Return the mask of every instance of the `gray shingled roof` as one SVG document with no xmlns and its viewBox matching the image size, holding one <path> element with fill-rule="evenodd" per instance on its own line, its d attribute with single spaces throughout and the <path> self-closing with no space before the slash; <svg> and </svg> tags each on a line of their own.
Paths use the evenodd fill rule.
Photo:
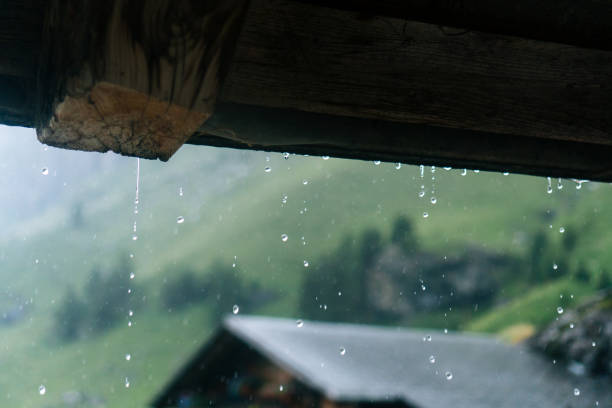
<svg viewBox="0 0 612 408">
<path fill-rule="evenodd" d="M 231 316 L 224 321 L 224 328 L 244 341 L 271 360 L 304 382 L 336 401 L 375 401 L 400 399 L 417 407 L 489 408 L 518 407 L 594 407 L 599 400 L 599 407 L 612 407 L 612 393 L 609 379 L 595 379 L 573 375 L 560 365 L 556 365 L 521 346 L 510 346 L 494 338 L 480 335 L 462 334 L 375 327 L 369 326 L 305 321 L 299 328 L 294 320 L 260 317 Z M 574 388 L 580 389 L 580 396 L 574 396 Z M 436 358 L 433 365 L 428 358 L 432 355 Z M 446 372 L 452 373 L 452 380 L 446 378 Z M 346 353 L 341 355 L 340 348 L 346 349 Z M 426 336 L 431 336 L 431 341 L 426 341 Z"/>
</svg>

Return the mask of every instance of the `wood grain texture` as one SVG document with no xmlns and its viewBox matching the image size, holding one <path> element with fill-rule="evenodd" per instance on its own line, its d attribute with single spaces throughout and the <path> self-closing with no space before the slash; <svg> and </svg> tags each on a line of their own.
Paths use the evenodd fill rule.
<svg viewBox="0 0 612 408">
<path fill-rule="evenodd" d="M 230 58 L 245 9 L 245 0 L 209 0 L 204 2 L 193 0 L 116 0 L 105 2 L 73 0 L 63 1 L 55 0 L 48 12 L 46 28 L 49 39 L 45 48 L 48 65 L 42 81 L 47 87 L 41 91 L 39 139 L 45 143 L 75 149 L 103 151 L 111 150 L 122 154 L 167 160 L 212 112 L 222 77 Z M 74 48 L 66 48 L 64 44 L 74 37 L 78 39 Z M 82 15 L 84 20 L 69 24 L 75 15 Z"/>
<path fill-rule="evenodd" d="M 306 3 L 352 11 L 359 14 L 360 18 L 366 18 L 374 16 L 384 16 L 428 23 L 443 26 L 449 26 L 478 31 L 501 34 L 574 45 L 589 48 L 612 50 L 612 0 L 429 0 L 297 0 Z"/>
<path fill-rule="evenodd" d="M 270 107 L 286 108 L 338 115 L 476 130 L 484 132 L 593 143 L 612 144 L 612 91 L 612 52 L 475 32 L 452 35 L 435 25 L 384 17 L 362 20 L 354 13 L 283 0 L 253 0 L 237 48 L 235 58 L 220 95 L 223 101 Z"/>
</svg>

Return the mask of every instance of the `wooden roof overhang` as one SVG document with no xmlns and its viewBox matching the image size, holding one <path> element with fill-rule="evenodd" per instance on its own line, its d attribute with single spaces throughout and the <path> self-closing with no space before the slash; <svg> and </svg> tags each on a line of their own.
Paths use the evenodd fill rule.
<svg viewBox="0 0 612 408">
<path fill-rule="evenodd" d="M 184 143 L 439 165 L 603 181 L 612 181 L 612 0 L 177 0 L 0 0 L 0 123 L 37 128 L 39 140 L 54 146 L 93 151 L 113 151 L 128 155 L 166 160 Z"/>
</svg>

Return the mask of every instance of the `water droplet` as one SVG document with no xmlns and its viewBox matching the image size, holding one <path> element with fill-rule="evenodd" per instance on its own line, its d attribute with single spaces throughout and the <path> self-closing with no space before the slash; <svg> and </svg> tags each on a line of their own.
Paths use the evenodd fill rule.
<svg viewBox="0 0 612 408">
<path fill-rule="evenodd" d="M 446 334 L 448 333 L 448 329 L 445 328 L 444 331 L 445 335 Z"/>
<path fill-rule="evenodd" d="M 547 193 L 550 194 L 553 192 L 551 177 L 547 177 Z"/>
<path fill-rule="evenodd" d="M 467 174 L 467 169 L 464 168 L 461 173 L 461 176 L 466 176 Z"/>
<path fill-rule="evenodd" d="M 299 328 L 303 327 L 304 323 L 302 320 L 298 319 L 297 321 L 296 319 L 296 326 Z"/>
<path fill-rule="evenodd" d="M 557 188 L 558 190 L 562 190 L 563 188 L 562 179 L 560 178 L 558 178 Z"/>
<path fill-rule="evenodd" d="M 421 287 L 422 291 L 426 291 L 426 286 L 425 285 L 421 285 Z"/>
<path fill-rule="evenodd" d="M 281 234 L 281 241 L 283 242 L 287 242 L 288 240 L 288 235 L 286 234 Z"/>
<path fill-rule="evenodd" d="M 329 160 L 330 156 L 322 156 L 322 159 L 325 160 Z"/>
<path fill-rule="evenodd" d="M 569 329 L 573 329 L 574 327 L 574 323 L 570 323 L 569 327 L 571 328 Z"/>
<path fill-rule="evenodd" d="M 579 396 L 580 394 L 580 390 L 578 388 L 574 388 L 573 392 L 574 396 Z"/>
<path fill-rule="evenodd" d="M 39 394 L 41 395 L 45 395 L 46 393 L 46 388 L 45 386 L 41 384 L 38 389 Z"/>
<path fill-rule="evenodd" d="M 592 347 L 596 347 L 596 343 L 594 340 L 592 343 Z"/>
<path fill-rule="evenodd" d="M 503 172 L 503 176 L 508 176 L 509 174 L 509 172 Z"/>
<path fill-rule="evenodd" d="M 339 351 L 340 353 L 340 355 L 344 356 L 346 353 L 346 349 L 344 347 L 340 347 Z"/>
<path fill-rule="evenodd" d="M 288 197 L 287 195 L 283 195 L 281 201 L 284 204 L 288 203 L 287 202 Z"/>
<path fill-rule="evenodd" d="M 132 322 L 130 321 L 128 321 L 128 327 L 132 327 Z"/>
<path fill-rule="evenodd" d="M 473 169 L 474 173 L 478 174 L 480 171 L 481 170 L 474 170 Z"/>
<path fill-rule="evenodd" d="M 128 377 L 125 377 L 125 381 L 124 382 L 125 388 L 129 388 L 130 386 L 130 382 Z"/>
<path fill-rule="evenodd" d="M 419 198 L 423 198 L 425 196 L 425 192 L 424 190 L 420 190 L 418 194 Z"/>
<path fill-rule="evenodd" d="M 446 171 L 449 171 L 453 168 L 451 167 L 447 166 L 442 168 Z"/>
<path fill-rule="evenodd" d="M 265 172 L 267 173 L 271 172 L 271 168 L 270 166 L 266 166 L 264 169 Z"/>
<path fill-rule="evenodd" d="M 131 354 L 129 353 L 128 352 L 125 356 L 125 360 L 128 361 L 132 360 L 131 359 Z"/>
<path fill-rule="evenodd" d="M 284 386 L 282 385 L 279 386 L 279 390 L 281 393 L 284 389 Z"/>
<path fill-rule="evenodd" d="M 39 264 L 39 259 L 35 259 L 35 264 Z"/>
<path fill-rule="evenodd" d="M 395 164 L 395 169 L 399 170 L 400 168 L 401 170 L 402 164 L 398 162 L 398 163 Z"/>
<path fill-rule="evenodd" d="M 309 262 L 306 260 L 304 260 L 303 263 L 304 267 L 308 267 L 309 266 Z"/>
<path fill-rule="evenodd" d="M 428 218 L 429 216 L 428 212 L 423 212 L 423 218 Z"/>
<path fill-rule="evenodd" d="M 553 265 L 553 270 L 557 270 L 558 268 L 558 266 L 555 262 Z"/>
<path fill-rule="evenodd" d="M 232 309 L 232 313 L 235 315 L 239 313 L 239 306 L 237 305 L 233 305 Z"/>
<path fill-rule="evenodd" d="M 565 232 L 565 228 L 564 227 L 560 227 L 559 230 L 560 233 L 564 233 Z"/>
<path fill-rule="evenodd" d="M 132 238 L 133 242 L 134 241 L 138 240 L 138 236 L 137 235 L 133 235 Z"/>
<path fill-rule="evenodd" d="M 437 198 L 435 197 L 431 197 L 430 202 L 435 205 L 437 202 Z"/>
<path fill-rule="evenodd" d="M 558 306 L 557 309 L 556 308 L 558 314 L 562 314 L 564 311 L 564 309 L 560 306 Z"/>
<path fill-rule="evenodd" d="M 453 376 L 452 372 L 448 371 L 445 374 L 446 379 L 448 380 L 452 380 Z"/>
<path fill-rule="evenodd" d="M 44 176 L 48 175 L 49 171 L 48 168 L 45 167 L 44 169 L 43 167 L 41 171 L 42 175 L 46 175 Z"/>
<path fill-rule="evenodd" d="M 128 314 L 131 318 L 134 314 L 132 310 L 129 310 Z"/>
<path fill-rule="evenodd" d="M 283 154 L 283 158 L 286 160 L 289 158 L 290 154 L 291 153 L 285 152 Z"/>
<path fill-rule="evenodd" d="M 304 179 L 302 183 L 303 185 L 307 185 L 309 183 L 307 179 Z"/>
<path fill-rule="evenodd" d="M 183 188 L 181 187 L 179 187 L 179 196 L 183 197 L 181 196 L 183 196 Z"/>
<path fill-rule="evenodd" d="M 429 362 L 432 364 L 434 364 L 436 360 L 434 355 L 430 355 L 429 358 Z"/>
<path fill-rule="evenodd" d="M 375 159 L 374 164 L 378 166 L 379 164 L 380 166 L 381 161 L 380 160 L 376 160 Z"/>
<path fill-rule="evenodd" d="M 130 279 L 134 279 L 135 277 L 135 273 L 133 272 L 131 272 L 129 276 Z"/>
<path fill-rule="evenodd" d="M 432 337 L 431 335 L 427 335 L 425 338 L 427 342 L 431 342 L 432 341 Z"/>
</svg>

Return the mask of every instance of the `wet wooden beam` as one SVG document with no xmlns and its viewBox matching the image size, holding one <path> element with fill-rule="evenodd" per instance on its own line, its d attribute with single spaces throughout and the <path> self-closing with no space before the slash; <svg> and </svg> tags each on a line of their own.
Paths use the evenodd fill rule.
<svg viewBox="0 0 612 408">
<path fill-rule="evenodd" d="M 214 115 L 186 142 L 191 144 L 303 154 L 346 158 L 444 166 L 567 178 L 612 181 L 612 146 L 499 134 L 378 120 L 344 117 L 286 109 L 271 108 L 229 103 L 218 103 Z"/>
<path fill-rule="evenodd" d="M 612 0 L 422 0 L 297 0 L 306 3 L 351 11 L 359 14 L 360 18 L 383 16 L 484 32 L 501 34 L 580 46 L 580 47 L 612 50 Z"/>
<path fill-rule="evenodd" d="M 115 0 L 109 1 L 85 0 L 50 0 L 46 11 L 43 37 L 37 123 L 39 139 L 44 143 L 60 147 L 90 151 L 113 151 L 127 155 L 167 160 L 212 113 L 221 80 L 230 60 L 235 40 L 240 30 L 246 4 L 246 0 Z"/>
</svg>

